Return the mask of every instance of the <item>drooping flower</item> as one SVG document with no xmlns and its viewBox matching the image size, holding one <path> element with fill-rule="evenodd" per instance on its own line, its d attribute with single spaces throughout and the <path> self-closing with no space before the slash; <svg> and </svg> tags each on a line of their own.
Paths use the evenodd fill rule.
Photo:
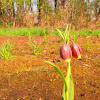
<svg viewBox="0 0 100 100">
<path fill-rule="evenodd" d="M 63 42 L 65 43 L 61 46 L 60 51 L 60 55 L 62 59 L 68 62 L 70 62 L 71 61 L 72 53 L 70 46 L 66 44 L 66 41 Z"/>
<path fill-rule="evenodd" d="M 81 59 L 81 50 L 80 46 L 72 41 L 73 43 L 71 46 L 72 54 L 73 56 L 79 59 Z"/>
</svg>

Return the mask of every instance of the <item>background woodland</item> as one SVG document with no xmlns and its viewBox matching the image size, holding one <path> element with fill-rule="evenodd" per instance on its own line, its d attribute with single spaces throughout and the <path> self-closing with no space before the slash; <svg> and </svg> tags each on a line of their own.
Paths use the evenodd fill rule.
<svg viewBox="0 0 100 100">
<path fill-rule="evenodd" d="M 0 0 L 0 27 L 32 27 L 36 26 L 45 27 L 57 27 L 62 28 L 66 27 L 67 24 L 71 23 L 73 29 L 77 29 L 76 30 L 84 28 L 95 29 L 99 29 L 100 27 L 100 1 L 98 0 L 62 0 Z"/>
</svg>

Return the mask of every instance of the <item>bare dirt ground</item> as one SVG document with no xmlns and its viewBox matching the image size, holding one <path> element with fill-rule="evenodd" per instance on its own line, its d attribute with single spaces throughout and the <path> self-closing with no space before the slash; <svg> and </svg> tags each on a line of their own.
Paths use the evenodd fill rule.
<svg viewBox="0 0 100 100">
<path fill-rule="evenodd" d="M 41 53 L 37 56 L 34 55 L 32 49 L 29 45 L 29 38 L 28 36 L 24 36 L 12 37 L 1 36 L 0 39 L 0 46 L 4 42 L 8 40 L 12 40 L 13 42 L 13 48 L 11 52 L 12 52 L 13 57 L 7 60 L 4 60 L 0 58 L 0 100 L 61 100 L 62 91 L 63 87 L 63 82 L 61 78 L 55 70 L 51 66 L 44 62 L 45 61 L 50 61 L 54 63 L 63 73 L 66 76 L 67 66 L 64 62 L 62 62 L 59 54 L 59 50 L 63 43 L 60 38 L 61 37 L 54 36 L 56 37 L 50 36 L 49 38 L 49 42 L 45 44 L 44 37 L 42 36 L 33 36 L 32 39 L 38 42 L 41 42 L 42 49 Z M 78 43 L 80 46 L 82 50 L 82 59 L 78 60 L 73 57 L 71 61 L 72 75 L 74 81 L 75 93 L 75 100 L 100 100 L 100 37 L 89 37 L 87 41 L 85 37 L 78 37 L 76 43 Z"/>
</svg>

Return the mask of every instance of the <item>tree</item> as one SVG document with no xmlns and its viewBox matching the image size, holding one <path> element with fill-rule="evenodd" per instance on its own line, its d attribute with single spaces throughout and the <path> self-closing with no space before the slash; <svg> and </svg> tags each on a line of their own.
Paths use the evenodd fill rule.
<svg viewBox="0 0 100 100">
<path fill-rule="evenodd" d="M 37 4 L 38 4 L 38 19 L 39 21 L 38 26 L 41 26 L 42 24 L 43 11 L 43 1 L 45 0 L 39 0 Z"/>
<path fill-rule="evenodd" d="M 100 16 L 100 0 L 93 0 L 92 4 L 92 8 L 94 9 L 92 9 L 94 13 L 96 21 L 98 21 Z"/>
<path fill-rule="evenodd" d="M 55 13 L 57 11 L 58 7 L 58 0 L 54 0 L 55 5 L 54 3 L 55 7 L 54 5 L 55 9 Z"/>
<path fill-rule="evenodd" d="M 88 0 L 88 19 L 90 22 L 91 18 L 91 11 L 90 0 Z"/>
<path fill-rule="evenodd" d="M 63 9 L 65 9 L 66 5 L 66 0 L 62 0 L 61 4 Z"/>
</svg>

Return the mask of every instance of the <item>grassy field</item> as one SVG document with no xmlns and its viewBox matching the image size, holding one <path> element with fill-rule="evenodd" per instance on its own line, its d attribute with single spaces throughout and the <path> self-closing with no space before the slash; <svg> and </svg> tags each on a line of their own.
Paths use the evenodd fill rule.
<svg viewBox="0 0 100 100">
<path fill-rule="evenodd" d="M 44 36 L 44 33 L 48 35 L 53 35 L 51 36 L 55 35 L 53 36 L 59 36 L 59 34 L 57 30 L 55 29 L 53 29 L 49 28 L 51 29 L 45 28 L 39 28 L 35 27 L 37 28 L 33 27 L 35 28 L 1 28 L 0 31 L 0 36 L 28 36 L 29 34 L 32 35 Z M 71 36 L 100 36 L 100 30 L 95 30 L 83 29 L 85 30 L 75 31 L 71 31 Z M 61 31 L 64 32 L 64 30 Z"/>
<path fill-rule="evenodd" d="M 43 28 L 3 28 L 1 29 L 0 30 L 0 36 L 28 36 L 29 34 L 32 35 L 36 35 L 43 36 L 44 34 L 44 30 L 47 30 Z"/>
</svg>

